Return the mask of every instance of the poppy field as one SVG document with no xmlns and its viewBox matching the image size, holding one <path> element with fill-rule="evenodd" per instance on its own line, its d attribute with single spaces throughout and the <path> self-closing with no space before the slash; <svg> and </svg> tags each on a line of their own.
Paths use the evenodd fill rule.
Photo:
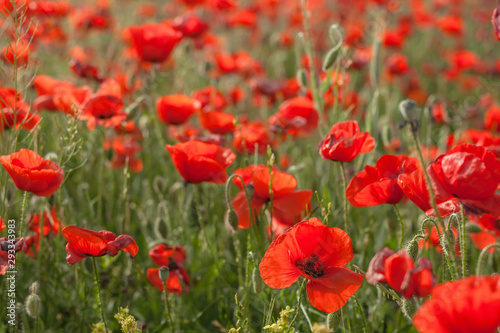
<svg viewBox="0 0 500 333">
<path fill-rule="evenodd" d="M 73 0 L 0 0 L 0 269 L 0 332 L 206 332 L 239 333 L 347 332 L 500 333 L 500 110 L 500 2 L 481 0 Z"/>
</svg>

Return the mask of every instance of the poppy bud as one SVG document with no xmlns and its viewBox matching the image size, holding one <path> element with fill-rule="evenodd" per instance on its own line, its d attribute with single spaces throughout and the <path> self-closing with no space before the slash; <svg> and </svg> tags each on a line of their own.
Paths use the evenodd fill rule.
<svg viewBox="0 0 500 333">
<path fill-rule="evenodd" d="M 29 295 L 26 301 L 26 310 L 27 314 L 33 318 L 36 318 L 40 313 L 41 308 L 41 304 L 39 296 L 33 293 Z"/>
<path fill-rule="evenodd" d="M 446 229 L 445 232 L 445 241 L 447 242 L 449 241 L 450 243 L 446 245 L 449 245 L 451 249 L 452 248 L 455 246 L 455 236 L 452 230 L 450 229 Z"/>
<path fill-rule="evenodd" d="M 327 71 L 332 68 L 337 58 L 339 47 L 333 47 L 335 48 L 330 49 L 324 58 L 322 66 L 323 71 Z"/>
<path fill-rule="evenodd" d="M 329 313 L 327 317 L 327 328 L 333 331 L 336 331 L 339 326 L 341 321 L 341 317 L 339 312 L 337 311 L 338 312 Z"/>
<path fill-rule="evenodd" d="M 419 111 L 417 107 L 417 103 L 413 100 L 409 99 L 407 99 L 401 102 L 400 101 L 399 107 L 400 111 L 403 116 L 405 120 L 412 122 L 416 121 L 419 117 Z"/>
<path fill-rule="evenodd" d="M 414 239 L 412 239 L 408 244 L 406 248 L 406 252 L 410 255 L 411 259 L 415 262 L 417 261 L 418 253 L 418 247 L 419 249 L 418 242 Z"/>
<path fill-rule="evenodd" d="M 465 228 L 468 233 L 477 233 L 482 232 L 482 231 L 481 227 L 476 224 L 468 223 Z"/>
<path fill-rule="evenodd" d="M 262 280 L 260 276 L 259 270 L 256 268 L 255 267 L 252 273 L 252 278 L 253 286 L 255 293 L 259 294 L 262 290 Z"/>
<path fill-rule="evenodd" d="M 37 281 L 35 281 L 30 287 L 29 290 L 31 295 L 32 294 L 38 294 L 39 286 Z"/>
<path fill-rule="evenodd" d="M 416 312 L 417 308 L 416 304 L 414 299 L 412 298 L 406 299 L 405 297 L 402 302 L 402 310 L 404 314 L 407 318 L 411 320 Z"/>
<path fill-rule="evenodd" d="M 234 231 L 237 230 L 238 226 L 238 217 L 236 213 L 232 208 L 228 208 L 225 213 L 224 218 L 225 223 L 230 229 Z"/>
<path fill-rule="evenodd" d="M 307 81 L 307 77 L 305 72 L 303 69 L 299 69 L 296 74 L 296 78 L 300 86 L 303 90 L 306 90 L 308 85 Z"/>
<path fill-rule="evenodd" d="M 158 269 L 158 273 L 161 280 L 161 281 L 166 282 L 169 276 L 169 268 L 165 266 L 163 266 Z"/>
</svg>

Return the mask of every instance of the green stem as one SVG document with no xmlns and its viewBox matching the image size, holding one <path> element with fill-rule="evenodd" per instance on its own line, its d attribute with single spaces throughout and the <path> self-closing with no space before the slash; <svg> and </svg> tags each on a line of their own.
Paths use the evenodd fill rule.
<svg viewBox="0 0 500 333">
<path fill-rule="evenodd" d="M 291 328 L 297 319 L 299 314 L 299 310 L 301 305 L 302 299 L 302 295 L 303 293 L 308 280 L 304 278 L 299 291 L 298 304 L 297 309 L 295 315 L 293 319 L 290 323 L 287 331 L 290 331 Z"/>
<path fill-rule="evenodd" d="M 175 331 L 175 329 L 171 315 L 170 303 L 169 302 L 167 288 L 167 284 L 165 280 L 164 283 L 164 295 L 166 306 L 167 315 L 171 329 L 172 333 L 176 332 Z"/>
<path fill-rule="evenodd" d="M 463 205 L 461 205 L 461 216 L 462 214 L 460 233 L 460 248 L 462 260 L 462 276 L 466 278 L 467 272 L 467 250 L 466 227 L 465 210 Z"/>
<path fill-rule="evenodd" d="M 347 178 L 344 163 L 339 161 L 343 179 L 343 193 L 344 215 L 344 225 L 346 233 L 349 233 L 348 224 L 348 206 L 346 194 L 347 184 Z"/>
<path fill-rule="evenodd" d="M 476 270 L 476 276 L 480 276 L 481 274 L 484 258 L 489 250 L 494 247 L 500 249 L 500 244 L 498 243 L 494 243 L 496 244 L 491 244 L 485 247 L 481 252 L 479 256 L 477 265 Z"/>
<path fill-rule="evenodd" d="M 404 222 L 400 213 L 399 209 L 396 204 L 394 204 L 394 208 L 397 214 L 398 218 L 400 222 L 401 230 L 401 235 L 399 244 L 399 248 L 402 249 L 403 245 L 404 235 Z"/>
<path fill-rule="evenodd" d="M 105 328 L 105 331 L 108 332 L 107 321 L 106 323 L 104 312 L 102 299 L 101 292 L 100 281 L 97 269 L 97 266 L 95 257 L 92 257 L 94 270 L 96 283 L 98 291 L 98 298 L 97 296 L 98 305 L 100 308 L 102 320 L 104 324 Z"/>
<path fill-rule="evenodd" d="M 218 266 L 218 257 L 216 252 L 212 247 L 207 234 L 206 231 L 201 213 L 201 206 L 199 196 L 198 185 L 193 186 L 194 190 L 195 206 L 196 206 L 197 216 L 199 224 L 205 239 L 206 244 L 210 251 L 212 255 L 217 271 L 217 273 L 219 273 Z"/>
<path fill-rule="evenodd" d="M 410 127 L 410 132 L 412 136 L 418 155 L 419 160 L 424 173 L 430 198 L 430 202 L 437 218 L 439 224 L 443 230 L 444 238 L 440 238 L 443 249 L 445 253 L 445 257 L 450 271 L 451 279 L 455 281 L 455 272 L 458 272 L 457 263 L 456 258 L 453 251 L 449 249 L 448 244 L 452 244 L 451 240 L 448 233 L 444 232 L 446 229 L 444 222 L 438 211 L 437 206 L 435 193 L 433 188 L 431 179 L 427 170 L 425 161 L 420 145 L 418 136 L 417 131 L 412 123 Z M 446 238 L 446 244 L 445 244 L 445 240 Z"/>
<path fill-rule="evenodd" d="M 20 229 L 20 237 L 23 237 L 24 222 L 25 218 L 25 214 L 27 201 L 28 193 L 26 190 L 24 193 L 24 196 L 22 210 L 21 224 Z"/>
</svg>

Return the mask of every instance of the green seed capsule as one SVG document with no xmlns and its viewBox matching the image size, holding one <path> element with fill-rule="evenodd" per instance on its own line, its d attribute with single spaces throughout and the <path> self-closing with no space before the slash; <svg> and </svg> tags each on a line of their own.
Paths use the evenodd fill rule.
<svg viewBox="0 0 500 333">
<path fill-rule="evenodd" d="M 332 68 L 337 58 L 338 53 L 340 48 L 336 47 L 333 47 L 335 48 L 330 49 L 324 58 L 322 66 L 323 71 L 327 71 Z"/>
</svg>

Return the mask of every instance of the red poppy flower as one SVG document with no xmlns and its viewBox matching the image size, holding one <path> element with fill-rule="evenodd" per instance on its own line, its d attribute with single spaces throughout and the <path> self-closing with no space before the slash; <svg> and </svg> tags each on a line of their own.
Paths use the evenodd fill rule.
<svg viewBox="0 0 500 333">
<path fill-rule="evenodd" d="M 12 43 L 1 50 L 1 54 L 3 55 L 3 61 L 11 65 L 15 64 L 20 67 L 28 64 L 30 53 L 30 44 L 20 39 L 17 43 Z"/>
<path fill-rule="evenodd" d="M 471 217 L 470 222 L 480 227 L 482 231 L 469 234 L 473 243 L 478 249 L 482 250 L 489 245 L 494 244 L 500 239 L 500 218 L 487 214 L 485 214 L 479 218 L 477 217 Z M 495 252 L 495 248 L 490 248 L 489 251 L 491 253 Z"/>
<path fill-rule="evenodd" d="M 236 117 L 232 114 L 216 111 L 209 112 L 201 112 L 199 116 L 199 120 L 202 126 L 206 129 L 212 133 L 224 135 L 233 132 L 235 128 L 235 121 Z"/>
<path fill-rule="evenodd" d="M 271 144 L 271 138 L 270 138 L 267 130 L 263 124 L 259 122 L 251 122 L 242 124 L 239 128 L 235 129 L 234 134 L 233 144 L 237 152 L 241 154 L 243 153 L 252 154 L 257 150 L 259 154 L 265 154 L 267 150 L 267 146 Z"/>
<path fill-rule="evenodd" d="M 179 143 L 175 145 L 166 145 L 166 149 L 168 150 L 177 169 L 185 181 L 192 183 L 210 182 L 218 184 L 224 183 L 227 179 L 226 168 L 234 162 L 236 155 L 229 149 L 221 147 L 215 144 L 192 140 L 184 143 Z"/>
<path fill-rule="evenodd" d="M 440 19 L 437 23 L 439 28 L 444 32 L 450 35 L 460 36 L 462 34 L 463 28 L 463 22 L 461 18 L 457 16 L 445 16 Z"/>
<path fill-rule="evenodd" d="M 43 235 L 46 236 L 50 233 L 57 235 L 59 232 L 60 226 L 60 222 L 57 216 L 57 207 L 53 206 L 50 212 L 46 211 L 43 212 Z M 41 220 L 40 215 L 42 214 L 32 214 L 30 218 L 28 219 L 27 224 L 29 225 L 29 229 L 33 231 L 38 234 L 42 233 L 41 232 L 40 221 Z"/>
<path fill-rule="evenodd" d="M 183 266 L 187 256 L 183 247 L 179 246 L 169 246 L 161 244 L 154 247 L 150 250 L 149 255 L 154 262 L 159 266 L 165 266 L 169 268 L 169 275 L 166 282 L 167 286 L 167 292 L 177 294 L 181 294 L 182 290 L 181 280 L 188 288 L 190 284 L 190 278 L 186 270 Z M 159 275 L 158 268 L 149 268 L 147 271 L 147 278 L 151 284 L 160 291 L 164 291 L 164 284 Z"/>
<path fill-rule="evenodd" d="M 398 176 L 398 184 L 406 196 L 423 211 L 429 216 L 434 217 L 436 214 L 433 209 L 430 200 L 430 196 L 423 169 L 419 167 L 418 169 L 410 173 L 405 173 Z M 445 217 L 451 215 L 451 214 L 460 212 L 460 202 L 455 198 L 442 192 L 436 192 L 436 202 L 440 217 Z"/>
<path fill-rule="evenodd" d="M 312 190 L 295 190 L 297 186 L 297 180 L 291 175 L 277 170 L 273 170 L 272 175 L 272 185 L 273 197 L 272 206 L 273 216 L 278 219 L 289 221 L 293 221 L 295 216 L 299 215 L 304 211 L 312 195 Z M 255 167 L 251 167 L 236 172 L 244 175 L 243 179 L 248 182 L 245 186 L 252 186 L 251 209 L 259 216 L 260 210 L 270 199 L 269 186 L 271 179 L 269 169 L 263 165 Z M 239 228 L 248 228 L 252 222 L 249 219 L 249 209 L 245 191 L 241 190 L 231 202 L 238 217 L 238 224 Z"/>
<path fill-rule="evenodd" d="M 273 132 L 286 133 L 295 136 L 301 136 L 306 135 L 316 129 L 319 121 L 319 115 L 315 108 L 313 101 L 305 97 L 296 97 L 284 102 L 280 107 L 277 113 L 271 116 L 268 121 L 270 127 Z"/>
<path fill-rule="evenodd" d="M 5 237 L 1 237 L 0 240 L 0 275 L 5 275 L 10 268 L 12 262 L 9 262 L 9 260 L 14 260 L 14 265 L 16 259 L 11 257 L 9 259 L 9 250 L 13 249 L 16 253 L 20 251 L 25 251 L 26 247 L 24 238 L 19 238 L 13 239 Z"/>
<path fill-rule="evenodd" d="M 86 100 L 82 107 L 82 114 L 80 118 L 83 120 L 87 120 L 87 126 L 90 130 L 94 129 L 96 125 L 112 128 L 117 126 L 127 119 L 128 115 L 123 110 L 124 105 L 122 101 L 122 95 L 121 88 L 118 82 L 113 79 L 108 79 L 102 83 L 98 91 Z"/>
<path fill-rule="evenodd" d="M 419 163 L 417 159 L 403 155 L 396 156 L 392 155 L 383 155 L 377 162 L 375 167 L 370 166 L 366 166 L 365 169 L 352 178 L 346 190 L 346 196 L 350 203 L 355 207 L 361 207 L 374 206 L 382 204 L 396 204 L 403 198 L 404 194 L 398 184 L 398 175 L 405 173 L 410 173 L 414 171 L 418 168 Z"/>
<path fill-rule="evenodd" d="M 482 147 L 466 144 L 461 144 L 449 151 L 446 155 L 442 155 L 435 161 L 428 166 L 427 170 L 432 180 L 435 187 L 436 195 L 455 197 L 468 209 L 468 213 L 474 215 L 480 215 L 487 213 L 500 217 L 500 196 L 495 193 L 500 185 L 500 161 L 498 161 L 494 153 Z"/>
<path fill-rule="evenodd" d="M 487 110 L 484 119 L 484 125 L 486 129 L 497 132 L 500 132 L 500 106 L 493 104 Z"/>
<path fill-rule="evenodd" d="M 208 86 L 197 90 L 192 93 L 192 98 L 199 101 L 201 104 L 201 109 L 209 111 L 214 109 L 217 110 L 223 110 L 228 104 L 228 103 L 223 94 L 213 86 Z"/>
<path fill-rule="evenodd" d="M 172 25 L 174 29 L 181 32 L 184 37 L 189 37 L 194 38 L 199 36 L 209 29 L 209 25 L 197 16 L 192 14 L 182 17 L 178 17 L 173 20 Z"/>
<path fill-rule="evenodd" d="M 377 251 L 377 253 L 370 262 L 366 275 L 367 282 L 374 285 L 381 283 L 387 283 L 397 292 L 402 294 L 406 298 L 411 298 L 412 296 L 425 297 L 429 295 L 433 287 L 436 283 L 437 279 L 432 271 L 432 263 L 426 258 L 420 258 L 417 268 L 409 255 L 403 249 L 397 253 L 387 248 Z"/>
<path fill-rule="evenodd" d="M 28 130 L 32 130 L 41 120 L 41 116 L 37 114 L 33 114 L 21 109 L 15 111 L 11 108 L 0 108 L 0 135 L 4 129 L 13 128 L 22 128 Z"/>
<path fill-rule="evenodd" d="M 498 159 L 500 156 L 500 136 L 494 135 L 490 132 L 485 130 L 483 131 L 472 129 L 468 129 L 463 132 L 460 138 L 457 143 L 458 144 L 466 143 L 471 144 L 478 146 L 482 146 L 489 150 L 494 152 Z M 452 146 L 454 138 L 451 134 L 450 137 L 451 143 L 448 145 Z"/>
<path fill-rule="evenodd" d="M 139 57 L 142 61 L 160 63 L 165 61 L 182 38 L 182 33 L 176 30 L 168 24 L 161 23 L 157 24 L 151 23 L 140 25 L 141 26 L 133 26 L 128 28 L 133 45 Z"/>
<path fill-rule="evenodd" d="M 495 34 L 498 40 L 500 41 L 500 5 L 498 5 L 494 10 L 493 12 L 491 21 L 495 31 Z"/>
<path fill-rule="evenodd" d="M 401 75 L 407 72 L 409 67 L 408 62 L 408 61 L 405 55 L 401 54 L 397 53 L 399 54 L 394 54 L 388 58 L 387 62 L 386 63 L 386 67 L 389 73 L 393 75 Z"/>
<path fill-rule="evenodd" d="M 6 224 L 5 226 L 4 221 L 2 217 L 0 217 L 0 232 L 4 230 L 6 228 Z"/>
<path fill-rule="evenodd" d="M 28 149 L 22 149 L 18 152 L 7 155 L 0 156 L 0 162 L 10 175 L 18 189 L 31 192 L 36 195 L 46 197 L 51 196 L 54 192 L 58 190 L 64 179 L 64 172 L 57 164 L 51 161 L 43 159 L 40 155 Z"/>
<path fill-rule="evenodd" d="M 328 134 L 323 139 L 319 146 L 319 152 L 322 158 L 325 159 L 334 161 L 349 162 L 353 161 L 358 154 L 363 153 L 367 153 L 373 150 L 375 145 L 375 141 L 371 134 L 367 132 L 361 133 L 357 122 L 347 120 L 333 125 Z"/>
<path fill-rule="evenodd" d="M 348 235 L 341 229 L 328 227 L 315 218 L 311 218 L 295 225 L 272 243 L 266 252 L 259 266 L 260 273 L 264 281 L 269 287 L 277 289 L 286 288 L 295 282 L 301 276 L 309 280 L 307 284 L 307 294 L 311 303 L 316 309 L 329 313 L 339 310 L 360 287 L 363 280 L 363 275 L 351 271 L 345 265 L 353 259 L 352 242 Z"/>
<path fill-rule="evenodd" d="M 67 255 L 66 259 L 69 264 L 73 265 L 78 262 L 89 256 L 94 257 L 99 257 L 107 254 L 113 257 L 117 255 L 120 250 L 122 250 L 128 253 L 133 257 L 135 257 L 139 249 L 134 239 L 128 235 L 121 235 L 117 237 L 114 233 L 104 230 L 98 232 L 72 225 L 63 228 L 61 232 L 62 234 L 68 242 L 66 246 Z"/>
<path fill-rule="evenodd" d="M 424 333 L 465 333 L 469 332 L 488 333 L 494 333 L 500 325 L 500 284 L 500 276 L 485 276 L 481 277 L 473 276 L 453 282 L 446 282 L 437 286 L 432 290 L 431 299 L 425 302 L 418 310 L 413 319 L 413 322 L 418 331 Z"/>
<path fill-rule="evenodd" d="M 185 95 L 178 94 L 180 95 L 170 95 L 159 97 L 156 101 L 156 106 L 158 118 L 165 124 L 171 124 L 178 125 L 186 122 L 193 114 L 199 110 L 201 106 L 200 102 Z"/>
</svg>

